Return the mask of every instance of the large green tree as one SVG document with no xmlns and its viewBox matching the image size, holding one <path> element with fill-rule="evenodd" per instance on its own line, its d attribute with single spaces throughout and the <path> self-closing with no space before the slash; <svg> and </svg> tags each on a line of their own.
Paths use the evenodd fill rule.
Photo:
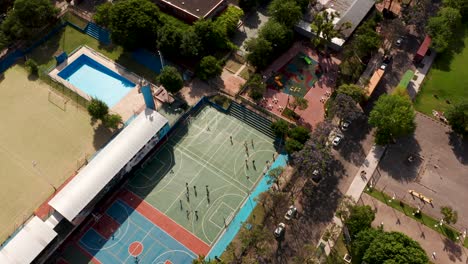
<svg viewBox="0 0 468 264">
<path fill-rule="evenodd" d="M 101 17 L 108 16 L 108 27 L 111 31 L 111 37 L 114 42 L 121 45 L 126 48 L 131 49 L 142 47 L 154 48 L 154 43 L 156 43 L 158 29 L 161 25 L 159 10 L 155 4 L 148 0 L 124 0 L 122 1 L 118 1 L 109 9 L 105 8 L 101 10 L 98 8 L 96 15 Z M 102 12 L 110 12 L 107 14 L 102 14 Z"/>
<path fill-rule="evenodd" d="M 181 51 L 181 46 L 182 40 L 185 34 L 186 34 L 186 30 L 183 29 L 172 23 L 166 23 L 164 26 L 160 27 L 157 33 L 157 47 L 166 55 L 176 56 L 180 55 Z"/>
<path fill-rule="evenodd" d="M 235 33 L 237 29 L 238 24 L 244 13 L 242 10 L 235 6 L 229 6 L 215 21 L 216 26 L 224 27 L 224 30 L 228 37 L 229 36 L 233 36 Z"/>
<path fill-rule="evenodd" d="M 452 106 L 448 111 L 446 111 L 445 115 L 450 124 L 453 131 L 464 136 L 468 136 L 468 101 Z"/>
<path fill-rule="evenodd" d="M 432 39 L 431 46 L 438 52 L 442 52 L 446 50 L 450 45 L 454 38 L 453 38 L 455 30 L 461 23 L 461 16 L 459 10 L 451 7 L 444 7 L 439 10 L 436 16 L 430 18 L 427 26 L 427 30 Z"/>
<path fill-rule="evenodd" d="M 230 43 L 227 37 L 226 28 L 221 24 L 215 24 L 212 20 L 208 20 L 202 19 L 194 23 L 193 28 L 195 33 L 198 37 L 201 43 L 200 55 L 205 55 L 212 54 L 213 51 L 226 49 L 229 48 Z"/>
<path fill-rule="evenodd" d="M 284 138 L 287 134 L 289 130 L 289 124 L 285 121 L 281 119 L 272 123 L 271 127 L 273 131 L 277 137 Z"/>
<path fill-rule="evenodd" d="M 330 115 L 338 117 L 341 120 L 348 120 L 352 121 L 358 118 L 362 115 L 362 112 L 357 105 L 356 101 L 351 97 L 345 94 L 338 93 L 335 98 L 331 100 L 330 106 L 328 110 Z"/>
<path fill-rule="evenodd" d="M 348 219 L 346 219 L 345 224 L 347 227 L 352 240 L 358 233 L 371 227 L 371 224 L 375 218 L 375 214 L 370 206 L 353 206 L 350 211 L 350 215 Z"/>
<path fill-rule="evenodd" d="M 53 6 L 49 0 L 16 0 L 12 9 L 8 12 L 5 20 L 1 26 L 5 36 L 11 39 L 27 39 L 33 36 L 33 34 L 50 23 L 55 20 L 59 10 Z"/>
<path fill-rule="evenodd" d="M 256 38 L 252 38 L 246 41 L 245 45 L 248 53 L 246 57 L 248 62 L 254 66 L 260 69 L 264 68 L 268 65 L 271 60 L 272 56 L 273 47 L 272 43 L 261 37 Z"/>
<path fill-rule="evenodd" d="M 383 231 L 379 229 L 367 228 L 368 229 L 364 229 L 358 233 L 353 237 L 351 241 L 352 242 L 351 251 L 352 257 L 356 262 L 354 263 L 362 263 L 362 259 L 367 250 L 376 237 L 380 236 L 383 232 Z"/>
<path fill-rule="evenodd" d="M 344 84 L 340 86 L 339 87 L 337 91 L 338 94 L 344 94 L 350 96 L 356 103 L 360 103 L 367 99 L 367 95 L 365 90 L 359 86 L 355 84 Z"/>
<path fill-rule="evenodd" d="M 429 260 L 425 252 L 418 243 L 402 233 L 396 232 L 385 232 L 375 238 L 369 246 L 364 255 L 363 261 L 367 263 L 384 263 L 407 264 L 427 264 Z"/>
<path fill-rule="evenodd" d="M 162 69 L 161 73 L 158 77 L 159 82 L 161 83 L 166 90 L 172 93 L 177 93 L 183 86 L 183 80 L 181 75 L 178 70 L 174 67 L 170 66 L 167 66 Z"/>
<path fill-rule="evenodd" d="M 382 95 L 377 101 L 369 116 L 369 124 L 376 127 L 376 144 L 387 144 L 400 137 L 413 133 L 415 129 L 416 125 L 414 120 L 415 114 L 411 101 L 406 97 L 398 95 Z"/>
<path fill-rule="evenodd" d="M 443 215 L 443 219 L 446 223 L 450 224 L 454 224 L 457 222 L 458 218 L 458 212 L 451 207 L 449 206 L 444 206 L 442 207 L 441 208 L 441 214 Z"/>
<path fill-rule="evenodd" d="M 293 30 L 284 25 L 280 23 L 275 20 L 270 20 L 262 26 L 259 31 L 259 36 L 272 43 L 272 47 L 275 53 L 279 53 L 282 52 L 290 47 L 293 41 L 294 37 Z"/>
<path fill-rule="evenodd" d="M 245 86 L 249 89 L 249 95 L 253 100 L 258 101 L 263 98 L 264 94 L 266 90 L 266 84 L 263 80 L 260 74 L 255 74 L 246 82 Z"/>
<path fill-rule="evenodd" d="M 87 107 L 87 110 L 90 116 L 94 119 L 99 119 L 104 120 L 105 116 L 107 116 L 109 111 L 109 109 L 106 103 L 101 100 L 96 98 L 92 98 L 90 102 Z"/>
<path fill-rule="evenodd" d="M 196 74 L 199 78 L 203 80 L 207 80 L 215 77 L 220 75 L 222 72 L 222 67 L 220 61 L 218 61 L 215 57 L 211 56 L 207 56 L 203 58 L 202 59 L 197 68 Z"/>
<path fill-rule="evenodd" d="M 275 20 L 289 28 L 291 28 L 297 24 L 302 17 L 302 11 L 300 6 L 293 0 L 273 0 L 268 7 L 268 14 Z"/>
</svg>

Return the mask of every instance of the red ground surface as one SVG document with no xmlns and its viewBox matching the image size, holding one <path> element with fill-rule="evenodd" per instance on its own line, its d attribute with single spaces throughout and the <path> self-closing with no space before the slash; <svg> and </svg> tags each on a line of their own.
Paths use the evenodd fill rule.
<svg viewBox="0 0 468 264">
<path fill-rule="evenodd" d="M 324 73 L 321 77 L 307 93 L 304 97 L 309 103 L 307 109 L 303 110 L 296 109 L 295 112 L 301 116 L 301 118 L 298 122 L 299 124 L 313 128 L 316 124 L 324 120 L 324 102 L 320 102 L 322 98 L 326 98 L 326 93 L 332 91 L 335 86 L 335 79 L 336 81 L 338 67 L 341 62 L 335 58 L 326 58 L 319 56 L 316 52 L 302 44 L 301 42 L 296 42 L 291 48 L 271 64 L 262 74 L 268 79 L 273 72 L 277 72 L 301 51 L 319 63 L 324 71 Z M 271 105 L 272 109 L 267 109 L 271 112 L 279 116 L 281 116 L 282 111 L 280 105 L 283 109 L 287 106 L 288 100 L 288 94 L 272 89 L 268 89 L 264 96 L 266 100 L 265 107 Z M 272 102 L 274 98 L 278 99 L 277 103 Z M 289 99 L 290 101 L 294 100 L 291 95 Z"/>
<path fill-rule="evenodd" d="M 79 243 L 75 243 L 75 246 L 83 253 L 90 258 L 89 262 L 95 264 L 104 264 L 102 263 L 96 258 L 92 255 L 86 250 L 79 245 Z"/>
<path fill-rule="evenodd" d="M 172 264 L 172 262 L 168 260 L 166 260 L 165 264 Z"/>
<path fill-rule="evenodd" d="M 207 255 L 211 247 L 183 227 L 178 224 L 158 210 L 136 195 L 126 189 L 121 192 L 120 198 L 125 202 L 132 207 L 137 211 L 143 215 L 153 223 L 162 229 L 175 239 L 193 252 L 198 255 Z"/>
<path fill-rule="evenodd" d="M 103 214 L 99 220 L 93 227 L 97 232 L 107 240 L 109 240 L 114 232 L 117 230 L 120 225 L 118 222 L 117 222 L 112 218 L 106 214 Z"/>
<path fill-rule="evenodd" d="M 135 257 L 140 255 L 143 251 L 143 246 L 141 242 L 136 241 L 132 243 L 131 243 L 128 249 L 130 255 Z"/>
</svg>

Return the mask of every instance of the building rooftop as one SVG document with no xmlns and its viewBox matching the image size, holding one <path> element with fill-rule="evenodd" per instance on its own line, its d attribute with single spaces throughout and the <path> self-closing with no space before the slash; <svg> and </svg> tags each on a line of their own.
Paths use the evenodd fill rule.
<svg viewBox="0 0 468 264">
<path fill-rule="evenodd" d="M 225 1 L 223 0 L 159 0 L 165 3 L 176 8 L 184 11 L 193 15 L 199 18 L 203 18 L 207 16 L 217 7 Z"/>
</svg>

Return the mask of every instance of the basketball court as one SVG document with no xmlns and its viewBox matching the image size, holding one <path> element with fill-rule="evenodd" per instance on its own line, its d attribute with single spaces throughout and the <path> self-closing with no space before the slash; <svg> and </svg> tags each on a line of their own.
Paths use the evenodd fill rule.
<svg viewBox="0 0 468 264">
<path fill-rule="evenodd" d="M 102 214 L 96 216 L 96 220 L 80 236 L 74 247 L 78 247 L 82 258 L 95 263 L 189 263 L 198 255 L 208 255 L 210 251 L 242 207 L 246 205 L 247 198 L 272 163 L 275 152 L 274 140 L 235 118 L 220 112 L 210 106 L 203 106 L 200 111 L 188 118 L 186 123 L 180 126 L 159 149 L 155 155 L 144 163 L 131 179 L 125 188 Z M 63 258 L 64 263 L 80 263 L 69 249 L 64 251 Z"/>
</svg>

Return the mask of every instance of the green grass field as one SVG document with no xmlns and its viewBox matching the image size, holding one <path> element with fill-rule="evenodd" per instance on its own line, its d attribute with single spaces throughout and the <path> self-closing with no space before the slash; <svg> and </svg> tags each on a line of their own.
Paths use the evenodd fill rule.
<svg viewBox="0 0 468 264">
<path fill-rule="evenodd" d="M 0 206 L 0 242 L 14 231 L 15 226 L 22 223 L 43 202 L 54 192 L 52 185 L 58 187 L 77 169 L 78 163 L 84 161 L 85 156 L 93 155 L 96 150 L 109 140 L 111 133 L 106 129 L 95 129 L 88 114 L 70 103 L 66 103 L 66 112 L 61 107 L 59 97 L 54 97 L 57 105 L 49 102 L 49 86 L 41 81 L 29 79 L 25 69 L 17 65 L 6 71 L 0 83 L 0 119 L 3 123 L 0 133 L 0 185 L 2 190 L 0 197 L 2 202 Z"/>
<path fill-rule="evenodd" d="M 138 63 L 132 58 L 130 53 L 124 51 L 122 47 L 112 45 L 104 46 L 95 39 L 90 36 L 79 31 L 69 26 L 67 26 L 61 30 L 47 41 L 32 51 L 28 56 L 35 60 L 40 66 L 41 75 L 46 70 L 55 65 L 55 60 L 54 55 L 62 51 L 63 51 L 69 54 L 77 48 L 83 45 L 86 45 L 97 51 L 120 64 L 131 71 L 139 75 L 144 77 L 153 82 L 156 77 L 156 73 Z"/>
<path fill-rule="evenodd" d="M 457 43 L 457 46 L 462 48 L 461 53 L 450 54 L 438 54 L 432 67 L 425 79 L 423 86 L 416 99 L 415 106 L 417 110 L 426 114 L 432 116 L 432 110 L 445 111 L 453 104 L 468 100 L 468 76 L 468 69 L 467 65 L 468 57 L 468 35 L 466 33 L 462 43 Z M 447 100 L 451 103 L 449 104 L 445 101 Z"/>
<path fill-rule="evenodd" d="M 224 223 L 228 224 L 240 206 L 260 179 L 268 161 L 270 165 L 275 151 L 274 140 L 235 118 L 206 105 L 198 114 L 193 117 L 193 121 L 187 126 L 183 126 L 176 131 L 151 160 L 147 162 L 129 183 L 128 188 L 201 239 L 211 245 L 225 228 Z M 247 158 L 244 143 L 248 144 L 249 155 Z M 186 196 L 186 183 L 188 182 L 189 200 Z M 205 185 L 209 185 L 209 202 Z M 234 142 L 231 145 L 230 136 Z M 198 218 L 194 214 L 197 210 Z M 187 209 L 190 214 L 187 218 Z"/>
</svg>

